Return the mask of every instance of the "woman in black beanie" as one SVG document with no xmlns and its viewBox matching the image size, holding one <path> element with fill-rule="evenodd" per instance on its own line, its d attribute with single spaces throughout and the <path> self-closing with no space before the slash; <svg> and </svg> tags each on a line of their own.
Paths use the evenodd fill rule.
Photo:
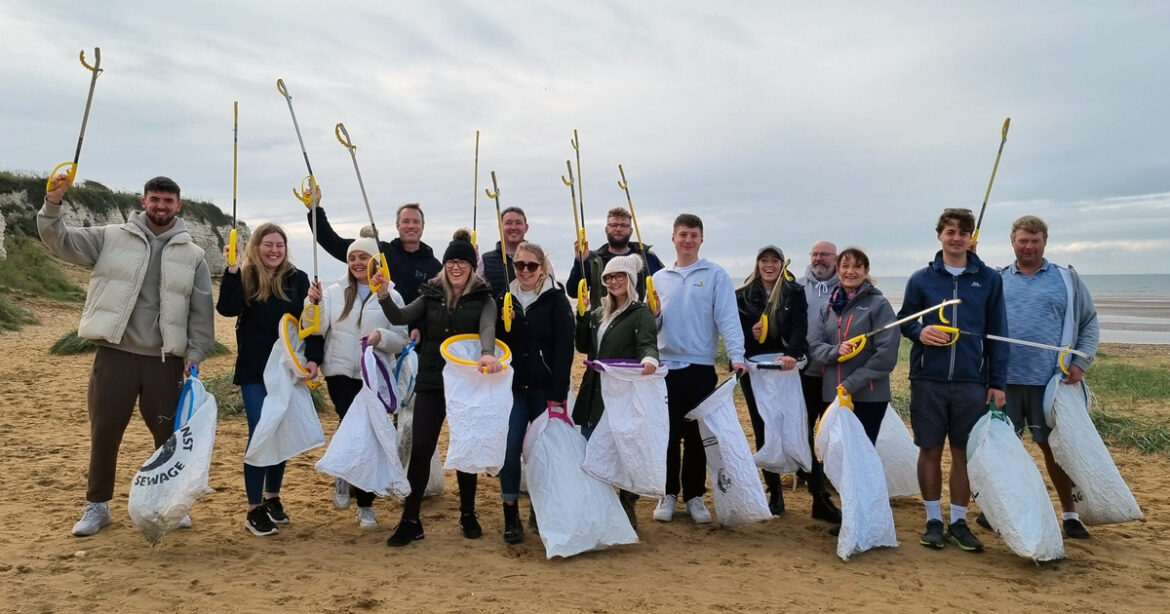
<svg viewBox="0 0 1170 614">
<path fill-rule="evenodd" d="M 487 282 L 473 272 L 476 250 L 469 241 L 455 240 L 448 245 L 443 257 L 443 268 L 435 277 L 419 287 L 419 297 L 401 309 L 390 298 L 388 285 L 378 272 L 371 282 L 379 285 L 379 303 L 390 323 L 420 329 L 421 335 L 413 427 L 413 443 L 407 473 L 412 492 L 405 500 L 401 521 L 386 544 L 395 548 L 425 537 L 418 512 L 429 478 L 431 458 L 435 451 L 446 412 L 442 374 L 444 363 L 440 348 L 444 340 L 458 334 L 479 334 L 481 346 L 480 368 L 493 374 L 503 368 L 494 355 L 497 309 Z M 460 524 L 465 538 L 474 539 L 483 534 L 475 512 L 476 474 L 457 472 L 460 500 Z"/>
</svg>

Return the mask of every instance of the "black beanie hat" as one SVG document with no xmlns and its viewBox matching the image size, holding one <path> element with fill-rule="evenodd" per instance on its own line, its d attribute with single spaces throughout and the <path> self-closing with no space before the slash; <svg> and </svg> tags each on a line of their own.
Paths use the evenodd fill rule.
<svg viewBox="0 0 1170 614">
<path fill-rule="evenodd" d="M 449 244 L 444 253 L 443 260 L 444 263 L 451 260 L 464 260 L 474 265 L 477 259 L 475 249 L 470 242 L 462 240 L 452 240 Z"/>
</svg>

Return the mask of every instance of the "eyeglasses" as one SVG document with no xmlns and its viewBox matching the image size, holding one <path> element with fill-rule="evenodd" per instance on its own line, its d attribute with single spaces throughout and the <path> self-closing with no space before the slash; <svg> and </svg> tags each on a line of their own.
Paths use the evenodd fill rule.
<svg viewBox="0 0 1170 614">
<path fill-rule="evenodd" d="M 810 252 L 810 257 L 815 258 L 835 258 L 836 254 L 833 252 Z"/>
<path fill-rule="evenodd" d="M 537 262 L 529 262 L 516 260 L 514 261 L 515 271 L 522 271 L 526 270 L 529 272 L 535 272 L 541 268 L 541 264 Z"/>
<path fill-rule="evenodd" d="M 469 268 L 472 264 L 468 261 L 460 259 L 452 259 L 447 261 L 443 264 L 449 268 Z"/>
<path fill-rule="evenodd" d="M 632 226 L 628 223 L 608 223 L 607 226 L 608 228 L 619 229 L 628 229 Z"/>
<path fill-rule="evenodd" d="M 605 284 L 615 280 L 624 280 L 626 276 L 625 273 L 610 273 L 602 276 L 602 280 Z"/>
</svg>

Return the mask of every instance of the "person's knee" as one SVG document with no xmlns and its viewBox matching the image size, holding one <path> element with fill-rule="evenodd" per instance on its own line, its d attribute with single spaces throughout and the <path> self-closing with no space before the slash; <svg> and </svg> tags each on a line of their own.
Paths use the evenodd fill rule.
<svg viewBox="0 0 1170 614">
<path fill-rule="evenodd" d="M 919 460 L 922 462 L 937 463 L 941 462 L 943 448 L 940 446 L 936 447 L 922 447 L 919 451 Z"/>
</svg>

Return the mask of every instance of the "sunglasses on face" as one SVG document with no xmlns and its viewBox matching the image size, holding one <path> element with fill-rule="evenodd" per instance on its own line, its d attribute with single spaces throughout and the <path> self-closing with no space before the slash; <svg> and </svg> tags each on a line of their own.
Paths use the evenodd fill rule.
<svg viewBox="0 0 1170 614">
<path fill-rule="evenodd" d="M 517 271 L 522 271 L 526 270 L 529 272 L 535 272 L 541 267 L 540 263 L 536 262 L 532 262 L 520 261 L 516 260 L 518 261 L 514 261 L 514 266 Z"/>
</svg>

